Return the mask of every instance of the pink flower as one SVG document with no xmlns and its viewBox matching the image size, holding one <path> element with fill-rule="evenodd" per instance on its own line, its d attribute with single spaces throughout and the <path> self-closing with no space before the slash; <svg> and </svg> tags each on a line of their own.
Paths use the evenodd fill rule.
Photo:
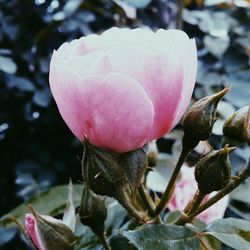
<svg viewBox="0 0 250 250">
<path fill-rule="evenodd" d="M 182 174 L 180 179 L 176 184 L 175 190 L 171 200 L 168 206 L 169 210 L 172 211 L 176 210 L 183 211 L 183 210 L 195 193 L 197 189 L 197 184 L 195 180 L 194 175 L 193 169 L 188 167 L 184 165 L 182 168 L 181 174 Z M 209 223 L 217 219 L 223 218 L 226 209 L 229 201 L 229 196 L 225 196 L 225 197 L 215 204 L 197 216 L 197 218 L 205 222 L 205 223 Z M 216 192 L 213 192 L 205 197 L 204 202 L 206 201 L 213 196 Z"/>
<path fill-rule="evenodd" d="M 149 30 L 141 29 L 126 29 L 112 28 L 99 35 L 90 35 L 68 43 L 64 43 L 52 56 L 50 68 L 50 82 L 51 90 L 63 119 L 77 138 L 82 141 L 85 135 L 92 144 L 120 153 L 137 149 L 154 139 L 161 137 L 172 129 L 180 119 L 187 108 L 193 91 L 197 68 L 197 55 L 195 41 L 189 38 L 184 32 L 177 30 L 159 30 L 155 33 Z"/>
</svg>

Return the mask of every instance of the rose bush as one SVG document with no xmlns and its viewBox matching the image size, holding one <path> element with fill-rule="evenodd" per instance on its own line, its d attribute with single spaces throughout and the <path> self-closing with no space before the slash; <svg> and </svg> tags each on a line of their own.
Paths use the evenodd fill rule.
<svg viewBox="0 0 250 250">
<path fill-rule="evenodd" d="M 197 183 L 195 180 L 193 168 L 190 168 L 184 165 L 182 168 L 181 173 L 181 177 L 179 180 L 176 184 L 175 190 L 173 195 L 168 206 L 169 210 L 172 211 L 176 210 L 183 211 L 183 210 L 190 200 L 194 195 L 197 189 Z M 223 218 L 226 209 L 229 201 L 229 196 L 227 195 L 222 199 L 197 216 L 197 218 L 205 222 L 205 223 L 209 223 L 213 221 L 214 220 Z M 206 201 L 213 196 L 216 192 L 212 192 L 211 194 L 205 196 L 203 203 L 204 202 Z"/>
<path fill-rule="evenodd" d="M 77 138 L 82 141 L 85 135 L 92 144 L 120 153 L 137 149 L 154 139 L 162 136 L 172 129 L 180 119 L 187 108 L 193 91 L 197 68 L 197 55 L 195 41 L 189 38 L 184 32 L 177 30 L 159 30 L 155 33 L 145 29 L 126 29 L 112 28 L 99 35 L 89 35 L 69 43 L 65 43 L 53 54 L 50 66 L 50 82 L 51 90 L 63 119 Z"/>
</svg>

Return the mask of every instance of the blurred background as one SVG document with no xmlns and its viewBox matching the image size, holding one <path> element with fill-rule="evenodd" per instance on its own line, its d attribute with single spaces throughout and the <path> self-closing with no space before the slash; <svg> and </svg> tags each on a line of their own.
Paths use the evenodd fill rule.
<svg viewBox="0 0 250 250">
<path fill-rule="evenodd" d="M 0 217 L 39 192 L 53 186 L 68 183 L 69 175 L 75 184 L 81 182 L 80 167 L 81 145 L 74 137 L 64 123 L 60 116 L 50 91 L 48 81 L 49 63 L 53 50 L 58 48 L 63 42 L 68 41 L 93 33 L 99 33 L 113 26 L 124 27 L 147 27 L 152 29 L 165 28 L 180 28 L 186 31 L 190 37 L 195 37 L 198 49 L 199 64 L 196 87 L 193 96 L 194 100 L 219 90 L 224 86 L 230 85 L 231 90 L 219 107 L 220 118 L 215 125 L 210 142 L 214 148 L 219 148 L 222 136 L 222 129 L 223 121 L 236 110 L 250 102 L 250 1 L 238 0 L 206 0 L 186 0 L 182 1 L 160 0 L 22 0 L 0 0 Z M 16 229 L 5 229 L 0 226 L 0 249 L 19 250 L 29 249 L 24 242 L 20 240 L 20 235 Z M 179 138 L 177 126 L 176 132 L 157 142 L 160 151 L 172 156 L 178 148 Z M 243 145 L 232 155 L 231 159 L 235 173 L 243 167 L 250 155 L 249 148 Z M 250 219 L 250 202 L 241 201 L 238 194 L 238 200 L 232 204 L 227 213 Z M 191 162 L 196 158 L 199 152 L 194 152 L 188 157 Z"/>
</svg>

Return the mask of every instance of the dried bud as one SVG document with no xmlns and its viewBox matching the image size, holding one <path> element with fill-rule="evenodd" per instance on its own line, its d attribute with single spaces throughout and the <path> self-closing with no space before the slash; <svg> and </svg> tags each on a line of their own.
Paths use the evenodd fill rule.
<svg viewBox="0 0 250 250">
<path fill-rule="evenodd" d="M 211 193 L 211 192 L 220 190 L 226 186 L 229 183 L 231 175 L 231 169 L 228 158 L 229 153 L 236 149 L 233 147 L 229 147 L 226 145 L 223 149 L 219 150 L 215 150 L 211 152 L 206 156 L 201 159 L 197 164 L 195 170 L 195 178 L 198 184 L 198 188 L 202 193 L 207 194 Z"/>
<path fill-rule="evenodd" d="M 230 89 L 227 87 L 221 91 L 215 94 L 206 97 L 199 100 L 189 107 L 183 118 L 183 129 L 185 133 L 188 137 L 193 139 L 196 141 L 200 141 L 207 140 L 210 136 L 212 132 L 213 126 L 217 118 L 217 106 L 219 102 Z"/>
<path fill-rule="evenodd" d="M 84 188 L 81 206 L 79 211 L 80 221 L 85 225 L 89 226 L 96 235 L 101 236 L 104 234 L 104 223 L 107 217 L 107 209 L 104 202 L 104 199 L 99 196 L 95 195 L 90 189 L 86 188 Z"/>
<path fill-rule="evenodd" d="M 31 242 L 32 242 L 34 247 L 38 250 L 59 250 L 63 249 L 66 250 L 73 250 L 73 247 L 75 239 L 74 235 L 70 228 L 66 226 L 63 222 L 52 217 L 51 216 L 41 215 L 34 211 L 34 210 L 30 205 L 31 214 L 26 214 L 25 219 L 25 225 L 28 237 L 29 237 Z"/>
<path fill-rule="evenodd" d="M 225 121 L 223 129 L 223 133 L 226 139 L 228 139 L 237 143 L 242 143 L 247 142 L 250 146 L 250 106 L 245 106 L 237 111 L 229 118 Z"/>
<path fill-rule="evenodd" d="M 153 167 L 156 166 L 158 154 L 158 151 L 155 139 L 154 141 L 150 142 L 149 145 L 147 152 L 148 161 L 148 165 L 149 167 Z"/>
<path fill-rule="evenodd" d="M 131 152 L 125 153 L 120 154 L 108 151 L 101 148 L 96 147 L 92 145 L 86 140 L 84 142 L 84 150 L 82 163 L 83 171 L 84 182 L 89 186 L 92 191 L 97 194 L 110 196 L 116 199 L 123 204 L 122 202 L 123 192 L 123 188 L 129 185 L 134 192 L 140 183 L 142 177 L 147 165 L 147 157 L 146 152 L 144 148 L 136 150 Z"/>
</svg>

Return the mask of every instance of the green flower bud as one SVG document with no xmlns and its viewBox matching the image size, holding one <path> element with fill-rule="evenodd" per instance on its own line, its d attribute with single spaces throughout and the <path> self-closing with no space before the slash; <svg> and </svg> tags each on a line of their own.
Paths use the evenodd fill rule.
<svg viewBox="0 0 250 250">
<path fill-rule="evenodd" d="M 243 143 L 247 142 L 250 146 L 250 106 L 245 106 L 237 111 L 229 118 L 225 121 L 223 129 L 223 133 L 225 137 L 225 140 L 228 139 L 236 143 Z"/>
<path fill-rule="evenodd" d="M 104 235 L 104 232 L 105 228 L 104 223 L 107 217 L 107 209 L 105 205 L 104 199 L 99 196 L 95 195 L 90 189 L 84 187 L 82 201 L 79 212 L 80 220 L 83 224 L 89 226 L 96 235 L 100 236 Z"/>
<path fill-rule="evenodd" d="M 229 163 L 228 157 L 229 153 L 236 149 L 233 147 L 229 147 L 226 145 L 223 149 L 211 151 L 208 155 L 199 160 L 195 168 L 195 178 L 198 184 L 199 190 L 204 194 L 208 194 L 214 191 L 220 190 L 226 186 L 229 182 L 231 177 L 231 167 Z"/>
<path fill-rule="evenodd" d="M 206 97 L 199 100 L 189 107 L 183 118 L 183 129 L 187 137 L 196 141 L 200 141 L 207 140 L 210 136 L 212 132 L 213 126 L 217 118 L 217 106 L 219 102 L 230 89 L 227 87 L 221 91 L 215 94 Z"/>
</svg>

